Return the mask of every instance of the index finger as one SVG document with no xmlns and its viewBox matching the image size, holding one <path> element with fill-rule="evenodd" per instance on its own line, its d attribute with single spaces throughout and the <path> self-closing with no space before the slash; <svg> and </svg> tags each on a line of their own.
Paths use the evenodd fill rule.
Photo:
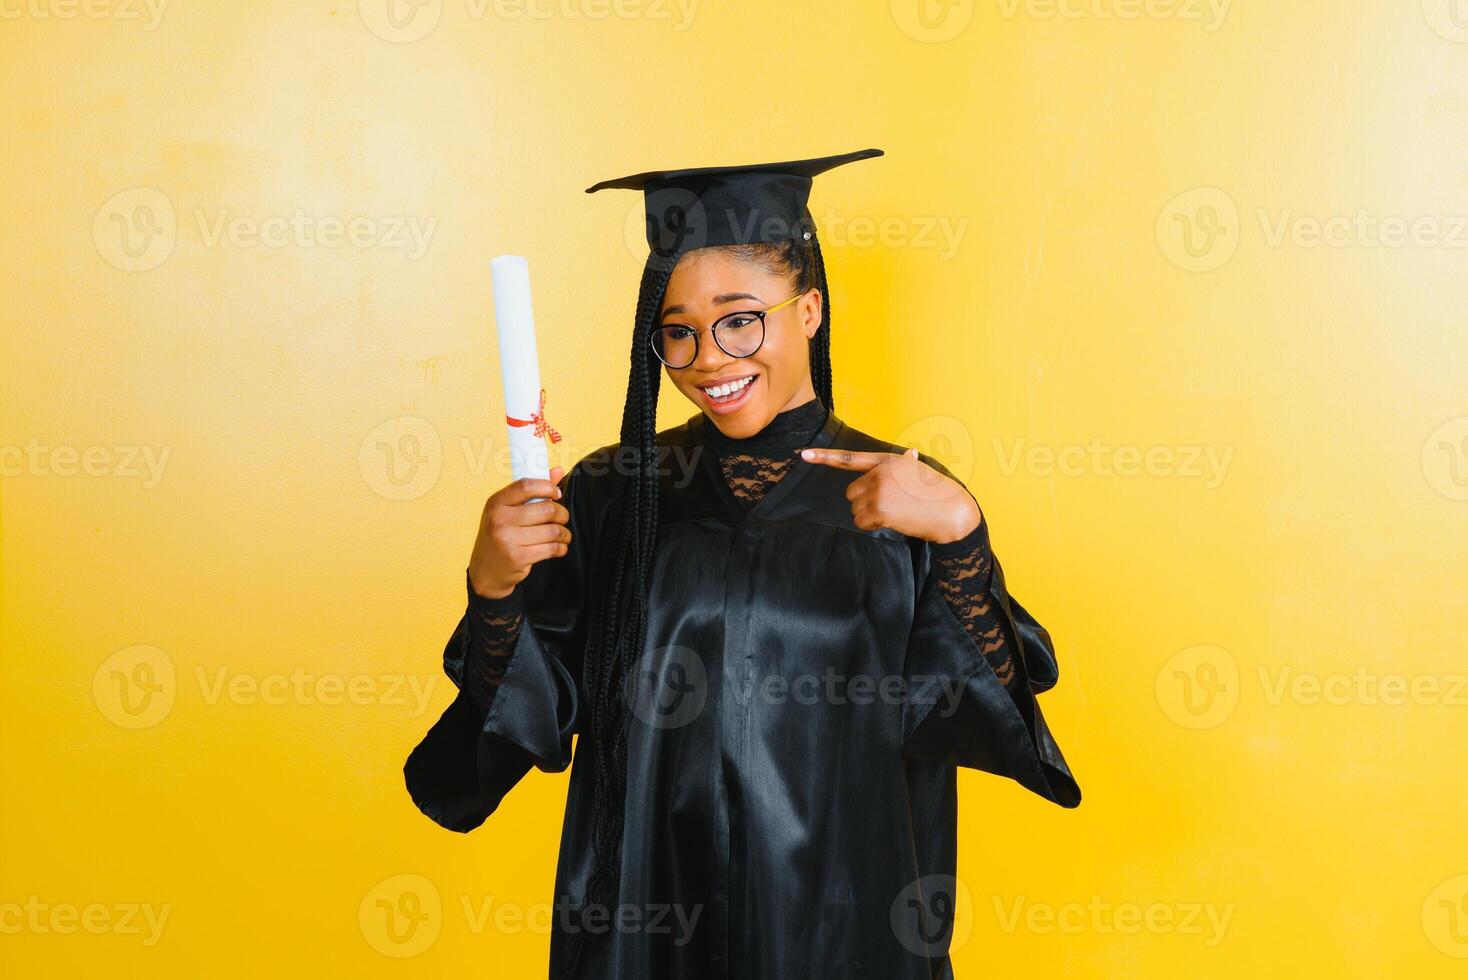
<svg viewBox="0 0 1468 980">
<path fill-rule="evenodd" d="M 535 498 L 559 499 L 561 494 L 557 485 L 549 480 L 527 477 L 510 483 L 500 491 L 498 495 L 503 503 L 517 505 Z"/>
<path fill-rule="evenodd" d="M 868 471 L 885 460 L 894 457 L 893 453 L 809 448 L 802 450 L 801 456 L 805 461 L 853 471 Z"/>
</svg>

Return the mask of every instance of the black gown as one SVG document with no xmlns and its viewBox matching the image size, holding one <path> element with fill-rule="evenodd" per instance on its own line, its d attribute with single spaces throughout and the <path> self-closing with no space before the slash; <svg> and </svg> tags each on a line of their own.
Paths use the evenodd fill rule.
<svg viewBox="0 0 1468 980">
<path fill-rule="evenodd" d="M 891 531 L 855 529 L 843 490 L 859 474 L 795 460 L 756 502 L 745 498 L 727 461 L 732 443 L 700 414 L 661 433 L 660 528 L 649 602 L 648 632 L 632 702 L 619 898 L 598 920 L 571 917 L 591 871 L 591 758 L 573 765 L 556 880 L 556 915 L 596 934 L 584 952 L 581 975 L 612 980 L 672 977 L 951 978 L 947 951 L 955 899 L 957 765 L 1006 776 L 1063 807 L 1078 806 L 1081 793 L 1034 699 L 1057 682 L 1057 662 L 1048 633 L 1007 593 L 1001 568 L 987 548 L 987 520 L 964 542 L 938 545 Z M 426 815 L 449 829 L 466 832 L 480 825 L 529 769 L 565 770 L 585 695 L 580 680 L 592 543 L 610 502 L 613 444 L 587 455 L 561 481 L 574 539 L 568 556 L 538 563 L 508 599 L 472 601 L 444 652 L 444 669 L 460 688 L 454 701 L 413 751 L 404 768 L 410 795 Z M 505 624 L 529 623 L 507 634 L 513 646 L 488 688 L 473 672 L 471 629 L 475 606 Z M 777 418 L 820 412 L 809 445 L 896 453 L 903 448 L 867 436 L 810 402 Z M 961 595 L 951 560 L 968 552 L 983 555 L 982 597 Z M 552 943 L 552 976 L 565 952 Z"/>
</svg>

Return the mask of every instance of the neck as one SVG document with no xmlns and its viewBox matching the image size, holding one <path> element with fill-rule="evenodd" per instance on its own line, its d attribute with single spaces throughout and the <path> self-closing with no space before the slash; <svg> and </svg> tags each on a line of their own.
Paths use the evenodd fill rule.
<svg viewBox="0 0 1468 980">
<path fill-rule="evenodd" d="M 782 412 L 804 405 L 816 397 L 811 378 L 807 373 L 800 388 L 796 391 L 780 410 Z"/>
</svg>

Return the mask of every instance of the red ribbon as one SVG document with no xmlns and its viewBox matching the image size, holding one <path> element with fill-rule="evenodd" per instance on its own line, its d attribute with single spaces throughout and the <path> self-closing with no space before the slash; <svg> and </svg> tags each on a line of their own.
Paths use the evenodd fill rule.
<svg viewBox="0 0 1468 980">
<path fill-rule="evenodd" d="M 506 415 L 506 423 L 512 427 L 519 427 L 534 424 L 534 434 L 542 437 L 548 434 L 552 443 L 560 442 L 561 435 L 547 423 L 544 412 L 546 399 L 546 390 L 541 388 L 539 405 L 533 416 L 529 419 L 519 419 Z"/>
</svg>

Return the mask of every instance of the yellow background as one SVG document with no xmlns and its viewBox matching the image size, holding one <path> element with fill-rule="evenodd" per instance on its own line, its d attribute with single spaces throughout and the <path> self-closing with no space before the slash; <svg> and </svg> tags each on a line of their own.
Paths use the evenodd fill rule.
<svg viewBox="0 0 1468 980">
<path fill-rule="evenodd" d="M 638 273 L 635 194 L 583 195 L 594 180 L 644 169 L 798 158 L 878 145 L 889 155 L 821 178 L 814 198 L 833 285 L 837 411 L 857 428 L 934 451 L 983 501 L 1013 590 L 1057 638 L 1062 682 L 1042 703 L 1086 796 L 1072 813 L 983 774 L 963 774 L 960 875 L 972 903 L 959 977 L 1461 977 L 1468 951 L 1464 557 L 1468 547 L 1468 227 L 1468 23 L 1443 0 L 1380 3 L 1123 0 L 812 3 L 546 0 L 533 7 L 425 0 L 387 19 L 381 2 L 170 3 L 156 20 L 130 0 L 0 0 L 0 363 L 3 367 L 3 659 L 0 663 L 0 970 L 8 975 L 247 976 L 544 976 L 546 933 L 513 917 L 549 900 L 565 778 L 532 774 L 482 829 L 459 837 L 420 816 L 402 786 L 402 760 L 451 697 L 438 658 L 463 604 L 463 571 L 482 499 L 506 480 L 487 260 L 505 251 L 530 257 L 551 420 L 570 459 L 617 436 Z M 263 241 L 248 229 L 300 215 L 315 231 Z M 403 890 L 423 900 L 411 930 L 387 934 L 385 911 L 412 912 Z M 660 424 L 674 425 L 694 410 L 665 383 Z M 428 248 L 396 247 L 395 223 L 417 223 Z M 356 219 L 358 244 L 336 242 L 320 223 Z M 1413 241 L 1384 241 L 1370 223 L 1414 225 Z M 168 914 L 160 935 L 130 905 Z M 1321 245 L 1309 223 L 1344 216 Z"/>
</svg>

